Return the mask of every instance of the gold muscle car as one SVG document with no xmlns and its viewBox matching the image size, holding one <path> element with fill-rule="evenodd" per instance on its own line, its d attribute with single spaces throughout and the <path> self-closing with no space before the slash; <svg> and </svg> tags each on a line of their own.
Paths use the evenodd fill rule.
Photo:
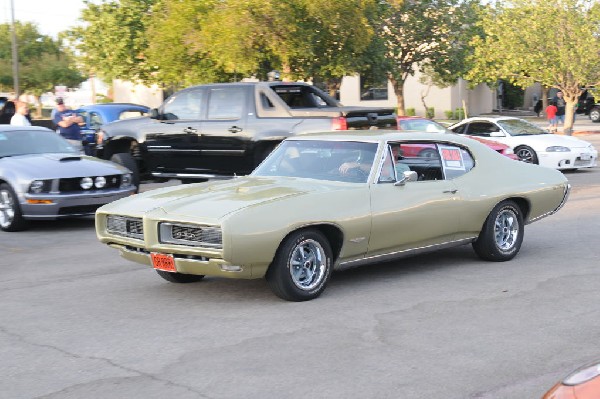
<svg viewBox="0 0 600 399">
<path fill-rule="evenodd" d="M 570 188 L 566 178 L 556 170 L 512 160 L 471 139 L 455 135 L 364 131 L 355 133 L 326 133 L 297 136 L 283 141 L 250 175 L 229 180 L 176 186 L 154 190 L 105 205 L 96 212 L 96 228 L 99 241 L 119 250 L 123 258 L 151 266 L 167 281 L 179 283 L 198 281 L 205 276 L 252 279 L 265 277 L 274 293 L 287 301 L 313 300 L 323 292 L 333 270 L 392 259 L 421 252 L 470 243 L 481 258 L 492 261 L 508 261 L 517 254 L 522 244 L 525 225 L 558 211 L 566 201 Z"/>
</svg>

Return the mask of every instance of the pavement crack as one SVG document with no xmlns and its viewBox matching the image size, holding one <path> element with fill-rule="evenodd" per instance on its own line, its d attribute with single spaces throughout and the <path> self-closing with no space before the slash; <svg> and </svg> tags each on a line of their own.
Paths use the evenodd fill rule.
<svg viewBox="0 0 600 399">
<path fill-rule="evenodd" d="M 148 378 L 154 381 L 160 382 L 170 386 L 181 388 L 198 395 L 203 398 L 210 399 L 210 397 L 186 385 L 176 383 L 170 380 L 158 377 L 152 374 L 119 364 L 110 359 L 97 356 L 86 356 L 68 351 L 53 345 L 34 342 L 28 339 L 24 336 L 7 330 L 4 326 L 0 326 L 0 333 L 18 340 L 26 344 L 41 348 L 53 350 L 75 359 L 86 360 L 94 360 L 104 362 L 109 365 L 123 371 L 135 374 L 139 376 Z M 51 394 L 50 395 L 62 392 L 63 391 L 72 387 L 72 386 Z M 38 398 L 42 398 L 49 395 L 45 395 Z"/>
</svg>

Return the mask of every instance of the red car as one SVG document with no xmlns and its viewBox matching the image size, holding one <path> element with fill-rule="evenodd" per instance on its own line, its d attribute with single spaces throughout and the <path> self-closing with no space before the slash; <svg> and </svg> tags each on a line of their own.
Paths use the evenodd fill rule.
<svg viewBox="0 0 600 399">
<path fill-rule="evenodd" d="M 397 122 L 398 130 L 404 130 L 445 133 L 452 134 L 452 132 L 448 130 L 442 125 L 432 120 L 426 118 L 409 116 L 397 116 Z M 469 137 L 484 144 L 503 155 L 515 160 L 518 159 L 510 147 L 504 144 L 472 136 Z M 419 151 L 414 154 L 404 154 L 404 156 L 426 156 L 427 149 L 423 149 L 423 151 Z"/>
<path fill-rule="evenodd" d="M 600 363 L 596 362 L 580 368 L 572 373 L 563 380 L 551 388 L 541 399 L 596 399 L 600 398 Z"/>
</svg>

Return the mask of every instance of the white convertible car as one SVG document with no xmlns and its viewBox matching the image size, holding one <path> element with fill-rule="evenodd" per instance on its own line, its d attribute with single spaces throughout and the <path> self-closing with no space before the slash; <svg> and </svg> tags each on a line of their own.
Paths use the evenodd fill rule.
<svg viewBox="0 0 600 399">
<path fill-rule="evenodd" d="M 581 168 L 588 168 L 596 166 L 598 152 L 590 143 L 571 136 L 553 134 L 523 119 L 512 117 L 470 117 L 448 128 L 453 132 L 459 134 L 480 137 L 502 143 L 511 147 L 518 158 L 522 161 L 561 170 L 573 170 Z"/>
</svg>

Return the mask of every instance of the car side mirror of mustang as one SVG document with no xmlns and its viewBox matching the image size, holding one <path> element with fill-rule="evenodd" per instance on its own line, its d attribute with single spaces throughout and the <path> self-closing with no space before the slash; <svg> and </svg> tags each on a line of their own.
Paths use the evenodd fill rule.
<svg viewBox="0 0 600 399">
<path fill-rule="evenodd" d="M 156 108 L 154 108 L 150 110 L 150 114 L 149 115 L 151 119 L 160 119 L 160 115 L 158 109 Z"/>
<path fill-rule="evenodd" d="M 500 131 L 495 131 L 497 132 L 490 132 L 490 137 L 505 137 L 505 134 L 504 133 Z"/>
<path fill-rule="evenodd" d="M 416 181 L 418 180 L 418 177 L 417 172 L 413 171 L 405 171 L 400 179 L 393 185 L 398 186 L 404 186 L 407 182 Z"/>
</svg>

